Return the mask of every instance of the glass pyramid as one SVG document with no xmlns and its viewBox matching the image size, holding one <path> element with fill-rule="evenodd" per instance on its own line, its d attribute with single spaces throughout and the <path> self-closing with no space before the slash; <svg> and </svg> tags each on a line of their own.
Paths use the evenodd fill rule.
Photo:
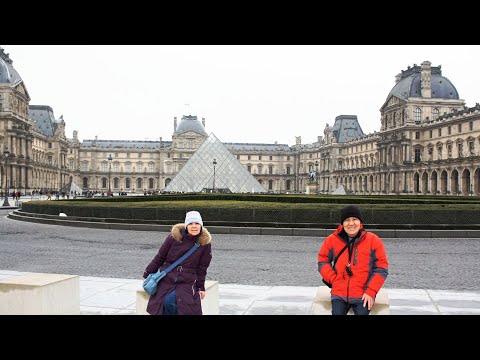
<svg viewBox="0 0 480 360">
<path fill-rule="evenodd" d="M 215 135 L 212 132 L 208 137 L 172 180 L 164 189 L 165 192 L 182 192 L 186 193 L 199 192 L 240 193 L 265 193 L 266 191 L 263 187 L 248 171 Z"/>
</svg>

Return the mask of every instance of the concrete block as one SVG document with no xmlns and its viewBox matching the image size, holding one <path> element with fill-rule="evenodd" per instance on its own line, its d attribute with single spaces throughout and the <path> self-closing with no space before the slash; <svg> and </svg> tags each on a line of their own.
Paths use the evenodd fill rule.
<svg viewBox="0 0 480 360">
<path fill-rule="evenodd" d="M 80 315 L 80 284 L 78 275 L 51 274 L 45 273 L 30 273 L 0 280 L 0 315 L 10 314 L 14 315 Z"/>
<path fill-rule="evenodd" d="M 320 286 L 317 291 L 317 293 L 313 301 L 311 309 L 311 314 L 316 315 L 331 315 L 331 295 L 330 291 L 331 289 L 326 286 Z M 381 288 L 376 297 L 374 305 L 369 315 L 390 315 L 390 303 L 388 295 L 387 290 L 383 288 Z M 351 308 L 348 313 L 349 315 L 353 315 L 353 311 Z"/>
<path fill-rule="evenodd" d="M 206 295 L 201 303 L 203 315 L 219 315 L 219 285 L 218 281 L 205 280 L 205 285 Z M 137 290 L 136 295 L 136 315 L 150 315 L 146 312 L 146 308 L 148 303 L 149 297 L 148 293 L 145 292 L 143 288 Z"/>
</svg>

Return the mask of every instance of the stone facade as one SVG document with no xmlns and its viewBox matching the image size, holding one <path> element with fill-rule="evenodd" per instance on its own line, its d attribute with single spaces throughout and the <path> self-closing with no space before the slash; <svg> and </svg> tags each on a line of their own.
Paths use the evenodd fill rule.
<svg viewBox="0 0 480 360">
<path fill-rule="evenodd" d="M 323 135 L 312 144 L 302 144 L 299 136 L 294 144 L 223 143 L 260 183 L 268 191 L 274 193 L 332 193 L 341 185 L 354 194 L 415 194 L 480 195 L 480 104 L 468 108 L 450 81 L 442 76 L 440 67 L 434 67 L 426 60 L 420 66 L 414 65 L 396 76 L 396 83 L 380 110 L 380 130 L 371 134 L 364 134 L 355 115 L 338 115 L 333 126 L 326 125 Z M 23 82 L 14 69 L 8 55 L 0 48 L 0 143 L 9 156 L 1 159 L 1 189 L 5 189 L 7 178 L 10 191 L 19 190 L 23 193 L 60 189 L 72 181 L 85 191 L 138 193 L 161 192 L 175 176 L 208 136 L 204 117 L 200 122 L 195 115 L 183 115 L 179 123 L 174 117 L 172 141 L 164 141 L 160 136 L 158 141 L 106 140 L 99 139 L 79 141 L 76 130 L 71 140 L 65 137 L 63 116 L 56 120 L 50 107 L 29 105 L 30 98 Z M 2 67 L 15 75 L 2 80 Z"/>
</svg>

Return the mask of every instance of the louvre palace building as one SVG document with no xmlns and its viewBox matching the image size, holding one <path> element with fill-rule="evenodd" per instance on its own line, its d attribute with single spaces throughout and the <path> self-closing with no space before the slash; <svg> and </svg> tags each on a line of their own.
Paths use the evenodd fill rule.
<svg viewBox="0 0 480 360">
<path fill-rule="evenodd" d="M 203 157 L 195 160 L 195 154 L 205 142 L 218 138 L 206 132 L 206 120 L 190 114 L 172 118 L 172 134 L 159 134 L 158 141 L 150 141 L 93 139 L 80 141 L 77 131 L 73 131 L 72 138 L 66 138 L 64 117 L 55 118 L 51 105 L 31 105 L 27 84 L 15 69 L 10 55 L 0 48 L 0 137 L 1 191 L 19 191 L 23 194 L 61 190 L 74 183 L 83 191 L 104 192 L 149 193 L 164 192 L 190 160 L 201 162 L 199 170 L 213 174 L 207 177 L 201 188 L 215 190 L 215 170 L 220 174 L 225 148 L 230 153 L 229 166 L 240 166 L 261 185 L 253 192 L 290 193 L 310 193 L 331 194 L 342 188 L 355 194 L 426 194 L 480 196 L 480 103 L 469 108 L 461 98 L 455 86 L 443 73 L 441 66 L 436 67 L 427 61 L 411 66 L 392 77 L 392 88 L 384 99 L 376 99 L 380 108 L 378 132 L 364 134 L 356 115 L 339 115 L 334 119 L 322 119 L 328 123 L 315 143 L 302 144 L 300 136 L 295 137 L 295 144 L 223 143 L 217 141 Z M 163 140 L 171 135 L 171 140 Z"/>
</svg>

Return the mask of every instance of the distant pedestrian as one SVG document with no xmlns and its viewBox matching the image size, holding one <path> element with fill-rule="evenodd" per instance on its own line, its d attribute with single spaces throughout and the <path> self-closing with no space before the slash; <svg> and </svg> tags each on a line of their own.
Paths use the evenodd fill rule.
<svg viewBox="0 0 480 360">
<path fill-rule="evenodd" d="M 341 217 L 340 224 L 336 230 L 325 239 L 318 253 L 318 269 L 324 281 L 331 289 L 332 315 L 346 315 L 351 307 L 355 315 L 368 315 L 375 303 L 375 298 L 388 275 L 388 262 L 384 245 L 381 239 L 373 233 L 365 230 L 363 226 L 363 217 L 359 208 L 355 206 L 348 206 L 341 209 L 340 213 Z"/>
</svg>

